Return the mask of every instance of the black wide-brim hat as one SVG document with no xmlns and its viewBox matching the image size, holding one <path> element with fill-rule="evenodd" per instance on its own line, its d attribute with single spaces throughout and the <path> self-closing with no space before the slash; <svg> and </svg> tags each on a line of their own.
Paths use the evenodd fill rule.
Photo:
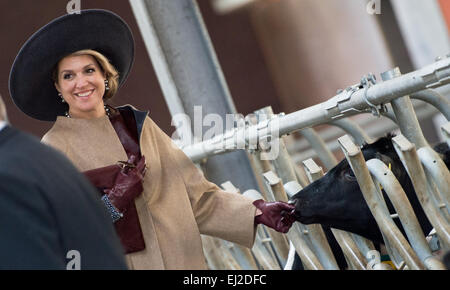
<svg viewBox="0 0 450 290">
<path fill-rule="evenodd" d="M 29 38 L 20 50 L 14 62 L 10 73 L 9 86 L 10 94 L 17 107 L 32 118 L 44 121 L 54 121 L 58 115 L 63 115 L 67 109 L 67 104 L 62 103 L 54 84 L 51 75 L 58 62 L 64 57 L 79 50 L 90 49 L 97 51 L 104 55 L 119 72 L 119 86 L 123 84 L 131 69 L 134 58 L 134 40 L 130 28 L 119 16 L 108 10 L 95 10 L 82 10 L 80 14 L 68 14 L 55 19 L 40 29 Z"/>
</svg>

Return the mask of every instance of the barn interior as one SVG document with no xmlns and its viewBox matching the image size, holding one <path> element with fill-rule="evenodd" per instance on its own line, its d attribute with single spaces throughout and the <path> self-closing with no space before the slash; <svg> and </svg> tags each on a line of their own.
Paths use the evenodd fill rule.
<svg viewBox="0 0 450 290">
<path fill-rule="evenodd" d="M 401 213 L 372 212 L 384 233 L 386 246 L 378 251 L 371 241 L 352 233 L 334 230 L 333 234 L 341 247 L 347 262 L 347 269 L 445 269 L 440 259 L 450 246 L 449 219 L 449 190 L 450 174 L 443 161 L 431 162 L 424 156 L 440 157 L 426 149 L 437 143 L 450 141 L 450 1 L 446 0 L 199 0 L 182 1 L 136 0 L 124 1 L 80 0 L 81 9 L 107 9 L 119 15 L 129 24 L 135 39 L 135 62 L 127 81 L 110 104 L 114 106 L 131 104 L 149 115 L 162 130 L 176 141 L 190 158 L 203 170 L 208 179 L 230 192 L 268 200 L 285 200 L 322 176 L 342 159 L 348 159 L 360 184 L 362 192 L 368 203 L 382 200 L 377 184 L 386 181 L 376 180 L 360 157 L 361 147 L 393 131 L 397 136 L 395 146 L 402 155 L 409 173 L 419 168 L 417 184 L 433 184 L 422 192 L 433 197 L 430 204 L 422 204 L 436 230 L 421 237 L 408 235 L 400 241 L 390 231 L 392 223 Z M 203 235 L 204 252 L 211 270 L 227 269 L 264 270 L 290 268 L 294 251 L 299 256 L 305 269 L 339 269 L 322 228 L 318 224 L 306 225 L 298 222 L 286 236 L 260 226 L 253 249 Z M 76 5 L 68 7 L 71 1 L 49 0 L 5 0 L 0 2 L 0 34 L 2 46 L 0 57 L 0 94 L 4 97 L 11 125 L 41 138 L 53 123 L 34 120 L 20 111 L 9 97 L 8 83 L 10 68 L 19 49 L 31 34 L 50 20 L 69 12 L 76 13 Z"/>
</svg>

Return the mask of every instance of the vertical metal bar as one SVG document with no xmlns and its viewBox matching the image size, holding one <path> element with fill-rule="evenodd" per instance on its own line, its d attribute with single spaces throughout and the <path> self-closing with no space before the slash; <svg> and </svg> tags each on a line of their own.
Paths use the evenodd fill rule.
<svg viewBox="0 0 450 290">
<path fill-rule="evenodd" d="M 272 201 L 273 201 L 277 200 L 271 188 L 266 181 L 263 174 L 269 171 L 272 171 L 272 167 L 269 161 L 267 160 L 262 160 L 260 155 L 260 151 L 255 155 L 255 163 L 259 164 L 260 170 L 258 173 L 262 176 L 266 190 L 266 196 L 264 196 L 265 200 Z"/>
<path fill-rule="evenodd" d="M 225 240 L 221 240 L 224 249 L 230 252 L 236 261 L 243 270 L 256 270 L 258 269 L 255 261 L 250 249 L 231 242 Z M 233 185 L 229 180 L 221 185 L 222 189 L 230 193 L 240 194 L 240 190 Z"/>
<path fill-rule="evenodd" d="M 283 182 L 284 183 L 291 181 L 297 180 L 297 178 L 292 160 L 289 155 L 282 137 L 280 137 L 279 142 L 278 156 L 272 162 L 276 172 Z M 270 119 L 274 114 L 272 108 L 269 106 L 253 112 L 260 118 L 259 121 L 266 119 Z"/>
<path fill-rule="evenodd" d="M 448 145 L 450 148 L 450 122 L 448 122 L 442 126 L 441 129 L 441 130 Z"/>
<path fill-rule="evenodd" d="M 318 135 L 314 129 L 310 128 L 306 128 L 300 131 L 303 135 L 308 141 L 312 147 L 318 154 L 319 159 L 324 163 L 328 170 L 329 170 L 338 164 L 337 160 L 331 151 L 326 145 L 322 138 Z M 365 253 L 369 250 L 373 250 L 374 248 L 373 243 L 367 239 L 352 233 L 348 233 L 354 238 L 352 238 L 357 245 L 361 252 Z M 351 131 L 358 130 L 357 128 L 348 122 L 339 122 L 336 124 L 343 125 Z M 367 142 L 373 142 L 368 136 Z M 364 137 L 364 134 L 360 135 Z M 356 135 L 359 133 L 355 133 Z"/>
<path fill-rule="evenodd" d="M 420 148 L 428 145 L 428 144 L 423 134 L 416 116 L 411 102 L 409 96 L 404 96 L 392 100 L 391 104 L 398 122 L 399 127 L 402 133 L 407 139 L 416 144 L 417 148 Z M 393 69 L 380 74 L 383 81 L 391 80 L 401 76 L 400 69 L 397 67 Z"/>
<path fill-rule="evenodd" d="M 302 262 L 306 269 L 311 270 L 323 270 L 325 269 L 316 256 L 311 250 L 304 239 L 294 232 L 300 230 L 299 229 L 297 224 L 293 224 L 294 231 L 291 229 L 287 234 L 288 237 L 294 246 L 294 247 Z"/>
<path fill-rule="evenodd" d="M 296 175 L 298 181 L 301 186 L 304 187 L 308 185 L 305 180 L 306 180 L 306 173 L 303 172 L 305 171 L 301 171 L 299 167 L 293 162 Z"/>
<path fill-rule="evenodd" d="M 386 106 L 388 109 L 387 111 L 381 113 L 383 116 L 389 119 L 398 126 L 398 121 L 396 116 L 394 112 L 393 111 L 392 106 L 388 106 L 390 105 L 388 103 Z M 389 108 L 390 108 L 392 109 L 389 110 Z"/>
<path fill-rule="evenodd" d="M 331 230 L 342 250 L 345 256 L 350 268 L 357 270 L 361 270 L 366 269 L 367 261 L 364 254 L 362 256 L 358 246 L 352 238 L 351 233 L 336 229 L 331 228 Z M 307 173 L 312 183 L 323 176 L 323 171 L 311 158 L 303 162 L 306 168 L 308 167 Z M 293 185 L 291 185 L 285 184 L 285 189 L 288 185 L 289 187 Z M 294 194 L 298 191 L 292 190 L 293 194 Z"/>
<path fill-rule="evenodd" d="M 272 230 L 266 227 L 258 227 L 256 237 L 264 242 L 265 251 L 268 251 L 271 257 L 275 263 L 278 262 L 280 267 L 282 267 L 282 260 L 286 260 L 287 256 L 286 256 L 289 250 L 287 246 L 288 242 L 282 234 Z M 245 191 L 243 195 L 253 200 L 263 199 L 265 200 L 272 201 L 276 200 L 270 187 L 266 188 L 266 192 L 265 196 L 253 189 Z M 264 181 L 264 186 L 268 187 L 267 186 L 267 182 Z M 267 167 L 267 164 L 262 165 Z M 256 153 L 251 156 L 257 155 Z M 261 175 L 263 171 L 260 171 Z M 261 253 L 261 250 L 258 251 Z M 257 245 L 257 243 L 254 244 Z"/>
<path fill-rule="evenodd" d="M 278 175 L 282 178 L 278 184 L 271 185 L 274 193 L 277 200 L 288 201 L 288 199 L 283 187 L 283 183 L 286 183 L 290 181 L 297 181 L 297 177 L 295 171 L 293 162 L 289 155 L 285 146 L 283 140 L 279 140 L 280 145 L 278 157 L 272 162 Z M 309 245 L 317 255 L 317 257 L 323 266 L 327 269 L 338 269 L 337 264 L 327 259 L 326 255 L 321 243 L 315 243 L 325 237 L 324 231 L 320 228 L 303 225 L 299 223 L 294 225 L 294 231 L 301 233 L 309 233 L 303 238 L 306 238 Z M 255 113 L 260 114 L 263 112 L 269 116 L 273 113 L 271 107 L 267 107 Z M 290 235 L 296 235 L 294 233 Z"/>
<path fill-rule="evenodd" d="M 358 246 L 352 238 L 352 234 L 341 230 L 335 229 L 331 229 L 333 234 L 338 242 L 344 254 L 350 269 L 358 270 L 362 270 L 366 269 L 367 261 L 365 257 L 358 248 Z M 287 194 L 290 198 L 303 188 L 295 181 L 285 183 L 284 187 Z M 312 180 L 315 180 L 321 177 L 323 174 L 323 171 L 321 171 L 322 174 L 316 173 L 311 173 Z M 316 164 L 312 159 L 308 159 L 307 161 Z M 369 249 L 370 251 L 373 247 Z M 367 251 L 364 252 L 367 253 Z"/>
<path fill-rule="evenodd" d="M 437 186 L 438 190 L 440 193 L 440 197 L 444 204 L 447 208 L 447 214 L 450 209 L 449 205 L 450 195 L 450 172 L 445 164 L 434 150 L 427 146 L 417 150 L 417 153 L 424 167 L 426 174 L 428 174 Z"/>
<path fill-rule="evenodd" d="M 427 269 L 445 269 L 445 266 L 437 259 L 433 256 L 426 240 L 423 232 L 412 207 L 402 187 L 392 172 L 381 160 L 376 159 L 372 159 L 366 162 L 368 168 L 373 177 L 381 184 L 393 205 L 398 215 L 407 235 L 412 247 L 415 251 Z"/>
<path fill-rule="evenodd" d="M 442 243 L 448 248 L 450 245 L 450 228 L 448 223 L 441 214 L 430 199 L 431 199 L 433 194 L 429 193 L 425 173 L 422 167 L 414 145 L 410 142 L 402 135 L 398 135 L 392 139 L 394 147 L 409 175 L 414 187 L 415 191 L 428 219 L 435 229 Z"/>
<path fill-rule="evenodd" d="M 445 165 L 443 167 L 443 162 L 437 162 L 440 158 L 436 152 L 432 153 L 428 143 L 424 137 L 416 116 L 411 102 L 409 96 L 405 96 L 392 100 L 391 103 L 398 122 L 398 124 L 402 133 L 410 142 L 414 143 L 419 150 L 423 147 L 429 147 L 428 154 L 433 155 L 432 159 L 436 161 L 436 165 L 441 172 L 449 172 Z M 442 198 L 448 207 L 448 197 L 442 197 L 431 176 L 431 172 L 427 169 L 426 174 L 428 183 L 435 202 L 439 205 L 442 204 Z M 384 81 L 393 79 L 401 76 L 401 73 L 398 67 L 397 67 L 389 71 L 382 73 L 381 76 Z M 448 211 L 444 213 L 448 221 Z M 448 181 L 446 180 L 442 182 L 448 183 Z M 425 94 L 431 94 L 426 92 L 425 92 Z"/>
<path fill-rule="evenodd" d="M 271 247 L 267 247 L 268 239 L 269 238 L 263 238 L 263 235 L 261 234 L 259 229 L 258 228 L 258 233 L 255 238 L 255 242 L 253 247 L 252 250 L 257 260 L 260 264 L 263 269 L 266 270 L 279 270 L 281 269 L 279 264 L 277 263 L 275 255 L 272 250 Z"/>
<path fill-rule="evenodd" d="M 174 80 L 170 70 L 170 66 L 158 37 L 152 20 L 149 14 L 144 1 L 140 1 L 132 0 L 130 4 L 135 17 L 147 50 L 158 79 L 169 110 L 172 116 L 185 113 L 183 105 Z M 188 136 L 190 141 L 193 136 Z M 190 130 L 188 133 L 192 133 Z"/>
<path fill-rule="evenodd" d="M 423 266 L 420 260 L 414 252 L 393 221 L 386 207 L 384 206 L 379 197 L 373 181 L 367 168 L 364 158 L 360 149 L 353 143 L 348 135 L 346 135 L 338 139 L 338 140 L 345 155 L 356 177 L 364 197 L 377 223 L 387 242 L 397 250 L 404 260 L 410 269 L 422 269 Z"/>
<path fill-rule="evenodd" d="M 335 270 L 339 269 L 329 246 L 325 235 L 320 225 L 303 225 L 299 223 L 295 223 L 288 235 L 289 239 L 293 235 L 297 234 L 303 238 L 312 250 L 323 267 L 330 270 L 335 268 Z M 271 176 L 265 175 L 270 183 L 275 194 L 277 196 L 280 198 L 286 196 L 287 201 L 287 195 L 283 185 L 280 178 L 277 177 L 273 172 L 269 172 Z M 297 187 L 301 186 L 297 182 Z"/>
<path fill-rule="evenodd" d="M 207 128 L 203 128 L 203 115 L 216 114 L 226 121 L 226 114 L 233 114 L 237 113 L 211 42 L 196 1 L 129 0 L 135 15 L 152 59 L 157 65 L 164 62 L 165 69 L 158 69 L 156 72 L 162 87 L 166 88 L 170 84 L 173 90 L 162 90 L 165 95 L 171 92 L 177 95 L 177 106 L 181 105 L 183 110 L 194 123 L 194 137 L 201 138 Z M 226 155 L 216 156 L 210 156 L 205 165 L 207 177 L 213 182 L 219 184 L 226 180 L 230 180 L 243 190 L 259 188 L 246 152 L 242 151 L 237 151 Z M 172 98 L 168 97 L 168 105 L 171 106 Z M 151 49 L 155 45 L 160 48 L 156 50 Z M 153 37 L 148 37 L 149 33 Z"/>
<path fill-rule="evenodd" d="M 355 267 L 361 269 L 365 269 L 365 265 L 367 261 L 361 255 L 357 247 L 357 246 L 351 238 L 350 234 L 346 232 L 334 229 L 331 229 L 332 232 L 340 246 L 347 260 L 350 267 Z M 323 176 L 323 172 L 322 168 L 317 165 L 312 159 L 308 159 L 303 162 L 304 167 L 308 177 L 311 182 L 315 181 Z M 324 236 L 324 240 L 317 241 L 322 244 L 321 245 L 330 260 L 337 264 L 333 253 L 329 245 L 325 235 Z M 320 226 L 319 224 L 314 226 Z"/>
<path fill-rule="evenodd" d="M 224 243 L 225 248 L 229 250 L 229 251 L 237 262 L 242 270 L 258 270 L 258 268 L 255 261 L 250 249 L 231 242 L 225 241 L 223 241 Z"/>
<path fill-rule="evenodd" d="M 274 200 L 270 200 L 273 201 L 279 200 L 286 201 L 288 200 L 286 193 L 283 188 L 280 178 L 272 171 L 267 171 L 263 175 L 267 183 L 272 189 Z M 274 237 L 273 242 L 274 245 L 280 255 L 279 256 L 283 258 L 284 262 L 286 260 L 289 252 L 289 242 L 286 240 L 280 241 L 278 235 L 280 235 L 278 232 L 270 231 L 272 236 Z M 284 242 L 281 245 L 280 242 Z M 282 236 L 283 238 L 286 236 Z M 295 224 L 294 227 L 295 229 Z"/>
<path fill-rule="evenodd" d="M 306 269 L 316 270 L 325 269 L 324 267 L 316 255 L 311 249 L 311 244 L 307 243 L 308 237 L 305 236 L 309 234 L 309 229 L 304 225 L 297 222 L 293 224 L 290 230 L 287 234 L 288 238 L 292 243 L 294 245 L 295 249 Z M 287 195 L 283 187 L 281 179 L 277 175 L 272 172 L 264 173 L 264 175 L 268 183 L 271 187 L 274 193 L 275 197 L 278 197 L 278 200 L 282 200 L 283 196 L 286 196 L 285 202 L 287 199 Z"/>
<path fill-rule="evenodd" d="M 204 250 L 205 254 L 209 267 L 213 270 L 239 270 L 241 269 L 239 265 L 229 251 L 223 248 L 223 245 L 220 239 L 209 236 L 201 235 L 202 243 L 204 246 Z"/>
</svg>

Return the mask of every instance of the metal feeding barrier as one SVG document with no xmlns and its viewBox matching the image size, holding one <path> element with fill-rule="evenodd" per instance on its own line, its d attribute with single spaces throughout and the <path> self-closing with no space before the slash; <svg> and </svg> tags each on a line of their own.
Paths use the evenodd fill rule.
<svg viewBox="0 0 450 290">
<path fill-rule="evenodd" d="M 450 58 L 447 57 L 423 68 L 404 75 L 397 68 L 381 74 L 383 82 L 377 83 L 372 75 L 364 77 L 359 84 L 351 86 L 325 102 L 285 115 L 274 115 L 270 107 L 255 111 L 256 118 L 246 120 L 246 125 L 208 140 L 181 148 L 196 163 L 207 157 L 240 149 L 251 151 L 256 174 L 263 181 L 262 198 L 269 201 L 279 200 L 288 201 L 288 194 L 294 194 L 323 175 L 322 169 L 311 159 L 303 163 L 306 174 L 301 174 L 289 154 L 283 140 L 283 135 L 298 131 L 308 141 L 328 171 L 339 162 L 312 126 L 327 124 L 339 127 L 349 134 L 337 139 L 355 174 L 364 197 L 383 235 L 389 256 L 397 269 L 444 269 L 443 265 L 433 254 L 423 232 L 401 185 L 386 165 L 378 159 L 365 161 L 360 149 L 361 144 L 370 144 L 375 141 L 356 122 L 345 118 L 356 114 L 371 113 L 379 117 L 383 116 L 395 121 L 402 133 L 392 140 L 396 150 L 409 174 L 422 207 L 435 230 L 442 251 L 450 248 L 449 203 L 450 173 L 441 158 L 429 145 L 423 135 L 409 96 L 431 104 L 449 120 L 450 114 L 450 100 L 431 89 L 450 83 Z M 247 261 L 236 262 L 241 265 L 248 263 L 250 256 L 256 260 L 252 263 L 262 269 L 282 269 L 286 260 L 286 248 L 290 243 L 294 247 L 302 262 L 305 269 L 338 269 L 337 263 L 320 225 L 304 225 L 297 222 L 285 236 L 262 227 L 258 229 L 252 255 L 246 254 Z M 350 269 L 366 269 L 370 263 L 370 252 L 375 249 L 371 242 L 357 235 L 336 229 L 331 230 L 342 250 Z M 378 184 L 381 184 L 397 213 L 393 216 L 388 211 Z M 271 161 L 260 157 L 273 149 L 274 143 L 278 150 L 276 158 Z M 450 144 L 450 122 L 442 126 L 442 134 Z M 392 219 L 399 218 L 406 233 L 405 238 Z M 388 269 L 387 264 L 372 264 L 370 269 Z M 236 148 L 237 141 L 245 147 Z"/>
<path fill-rule="evenodd" d="M 246 118 L 247 124 L 205 141 L 186 146 L 181 148 L 193 162 L 200 163 L 207 158 L 211 175 L 222 179 L 222 168 L 231 168 L 237 161 L 241 164 L 226 179 L 234 179 L 237 184 L 259 187 L 261 197 L 248 190 L 242 194 L 271 201 L 280 200 L 287 201 L 287 192 L 295 193 L 322 174 L 310 162 L 306 164 L 306 174 L 290 157 L 283 140 L 283 136 L 298 130 L 318 154 L 327 171 L 337 164 L 336 158 L 312 127 L 323 124 L 327 124 L 341 128 L 354 139 L 340 139 L 342 148 L 353 167 L 363 168 L 359 178 L 362 191 L 368 203 L 380 207 L 371 209 L 384 235 L 387 249 L 397 268 L 423 268 L 434 269 L 443 267 L 431 255 L 422 237 L 425 233 L 416 232 L 417 224 L 405 230 L 411 245 L 405 239 L 393 223 L 372 177 L 378 182 L 382 183 L 395 207 L 400 220 L 409 222 L 414 219 L 396 182 L 390 174 L 386 178 L 378 176 L 380 171 L 386 171 L 385 167 L 375 161 L 364 162 L 356 145 L 375 141 L 359 125 L 346 118 L 354 115 L 370 113 L 378 117 L 387 117 L 398 125 L 403 136 L 394 139 L 394 145 L 411 178 L 421 204 L 436 232 L 434 248 L 449 249 L 449 173 L 438 154 L 430 148 L 422 133 L 409 96 L 424 101 L 438 109 L 450 121 L 450 100 L 432 89 L 450 83 L 450 55 L 424 67 L 402 76 L 397 68 L 382 74 L 382 82 L 377 83 L 373 75 L 364 76 L 359 83 L 342 90 L 325 102 L 288 114 L 273 114 L 268 107 L 255 113 L 257 122 L 252 118 Z M 228 113 L 237 113 L 197 5 L 195 1 L 129 0 L 171 114 L 187 114 L 194 120 L 194 105 L 209 102 L 207 109 L 222 116 Z M 292 244 L 299 255 L 306 269 L 337 269 L 336 263 L 320 226 L 295 223 L 288 235 L 282 235 L 262 226 L 258 227 L 255 239 L 255 246 L 249 251 L 236 245 L 210 237 L 202 237 L 208 264 L 213 269 L 283 269 L 288 245 Z M 359 236 L 338 230 L 332 230 L 343 251 L 350 269 L 385 269 L 384 263 L 372 263 L 373 243 Z M 446 140 L 450 145 L 450 123 L 441 128 Z M 236 149 L 245 149 L 251 153 L 250 162 L 245 161 L 246 155 Z M 213 155 L 234 151 L 224 159 Z M 277 158 L 270 158 L 272 150 L 278 151 Z M 228 184 L 224 189 L 240 194 L 239 190 L 230 189 Z M 191 137 L 193 132 L 184 132 Z"/>
<path fill-rule="evenodd" d="M 230 132 L 218 135 L 208 140 L 186 146 L 181 149 L 196 163 L 209 156 L 237 150 L 235 141 L 237 137 L 242 138 L 241 143 L 246 145 L 250 149 L 269 139 L 273 139 L 305 128 L 328 123 L 338 119 L 362 113 L 372 112 L 376 115 L 381 115 L 386 108 L 384 104 L 412 93 L 444 85 L 450 82 L 450 58 L 446 57 L 421 69 L 375 84 L 365 82 L 350 87 L 324 102 L 286 115 L 282 114 L 256 124 L 234 129 Z M 421 147 L 427 141 L 423 140 L 417 145 Z M 400 108 L 398 113 L 402 113 L 404 108 Z M 411 140 L 416 144 L 417 140 Z M 409 134 L 405 134 L 407 139 Z M 231 144 L 236 146 L 226 146 Z"/>
</svg>

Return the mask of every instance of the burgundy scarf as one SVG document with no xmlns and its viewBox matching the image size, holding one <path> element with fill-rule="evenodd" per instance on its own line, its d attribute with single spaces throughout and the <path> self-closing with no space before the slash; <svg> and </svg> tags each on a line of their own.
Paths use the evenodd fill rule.
<svg viewBox="0 0 450 290">
<path fill-rule="evenodd" d="M 123 218 L 115 222 L 114 226 L 124 248 L 126 254 L 140 251 L 146 248 L 142 232 L 136 207 L 134 201 L 125 209 Z M 127 154 L 129 159 L 131 155 L 138 156 L 136 164 L 142 156 L 140 151 L 137 128 L 133 112 L 129 110 L 125 109 L 118 111 L 110 107 L 110 120 Z M 93 185 L 103 191 L 105 189 L 112 188 L 116 177 L 121 168 L 117 164 L 105 167 L 91 170 L 84 172 Z"/>
</svg>

